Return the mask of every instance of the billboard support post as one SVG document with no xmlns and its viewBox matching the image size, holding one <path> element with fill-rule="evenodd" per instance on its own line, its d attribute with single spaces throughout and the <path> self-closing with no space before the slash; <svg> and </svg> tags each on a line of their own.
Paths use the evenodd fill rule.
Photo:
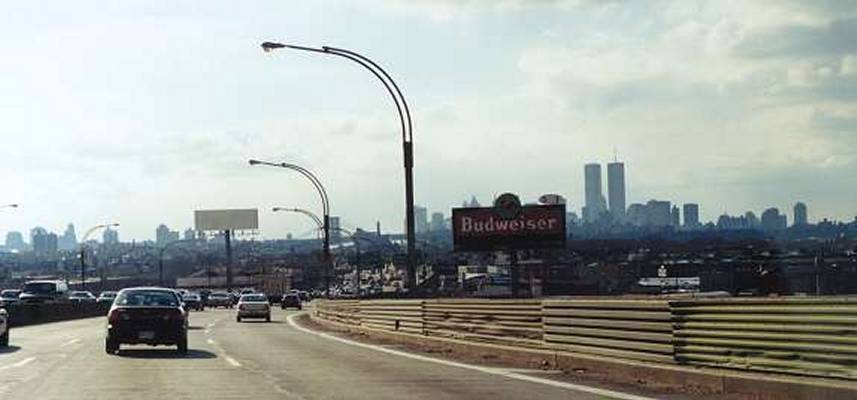
<svg viewBox="0 0 857 400">
<path fill-rule="evenodd" d="M 227 259 L 226 264 L 226 269 L 227 289 L 232 289 L 233 276 L 232 275 L 232 259 L 231 236 L 231 230 L 227 229 L 224 232 Z"/>
<path fill-rule="evenodd" d="M 519 274 L 518 255 L 518 251 L 514 249 L 509 251 L 510 257 L 510 290 L 512 297 L 518 297 L 519 291 L 518 289 L 519 285 Z"/>
</svg>

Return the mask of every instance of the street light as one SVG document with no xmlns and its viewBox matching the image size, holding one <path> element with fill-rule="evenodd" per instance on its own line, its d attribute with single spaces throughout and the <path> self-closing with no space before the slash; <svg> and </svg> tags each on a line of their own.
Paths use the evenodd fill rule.
<svg viewBox="0 0 857 400">
<path fill-rule="evenodd" d="M 0 208 L 18 208 L 19 206 L 19 204 L 8 204 L 4 205 L 0 205 Z"/>
<path fill-rule="evenodd" d="M 304 209 L 296 208 L 273 207 L 272 212 L 282 212 L 280 211 L 300 213 L 307 216 L 312 219 L 317 226 L 319 230 L 324 230 L 324 225 L 322 221 L 316 214 Z"/>
<path fill-rule="evenodd" d="M 373 61 L 365 56 L 349 50 L 325 46 L 316 48 L 271 42 L 265 42 L 261 44 L 263 51 L 268 52 L 278 49 L 285 48 L 342 57 L 357 63 L 372 73 L 384 86 L 394 101 L 400 121 L 402 135 L 405 176 L 405 189 L 407 236 L 407 284 L 410 289 L 414 289 L 416 285 L 415 268 L 416 261 L 415 256 L 415 228 L 413 182 L 413 146 L 412 123 L 409 107 L 399 87 L 386 71 Z"/>
<path fill-rule="evenodd" d="M 84 235 L 80 244 L 80 256 L 81 278 L 81 290 L 86 290 L 86 266 L 85 261 L 86 247 L 86 243 L 91 235 L 98 230 L 113 227 L 117 227 L 120 225 L 117 223 L 111 223 L 107 224 L 101 224 L 94 226 L 87 231 Z"/>
<path fill-rule="evenodd" d="M 259 165 L 263 165 L 288 169 L 296 171 L 300 173 L 310 180 L 316 189 L 320 197 L 322 204 L 323 218 L 322 227 L 324 231 L 323 246 L 325 262 L 329 264 L 330 260 L 330 251 L 329 222 L 330 212 L 329 199 L 326 190 L 319 179 L 310 171 L 298 165 L 284 162 L 280 163 L 274 163 L 252 159 L 248 161 L 251 166 Z M 326 276 L 326 285 L 329 290 L 329 277 Z M 317 216 L 315 221 L 318 222 Z"/>
</svg>

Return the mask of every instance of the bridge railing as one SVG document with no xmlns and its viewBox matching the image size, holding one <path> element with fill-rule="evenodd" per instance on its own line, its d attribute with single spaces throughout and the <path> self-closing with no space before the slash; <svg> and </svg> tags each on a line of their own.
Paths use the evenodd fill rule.
<svg viewBox="0 0 857 400">
<path fill-rule="evenodd" d="M 363 328 L 491 343 L 662 364 L 680 364 L 733 369 L 762 371 L 857 380 L 857 297 L 782 297 L 776 298 L 663 299 L 557 298 L 514 300 L 460 299 L 319 301 L 313 313 L 320 318 Z"/>
</svg>

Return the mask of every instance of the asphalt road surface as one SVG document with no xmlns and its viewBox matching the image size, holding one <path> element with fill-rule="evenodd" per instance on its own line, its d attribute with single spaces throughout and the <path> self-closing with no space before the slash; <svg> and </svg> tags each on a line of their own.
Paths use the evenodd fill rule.
<svg viewBox="0 0 857 400">
<path fill-rule="evenodd" d="M 177 356 L 171 347 L 125 346 L 117 357 L 104 353 L 104 317 L 17 328 L 12 330 L 11 347 L 0 350 L 0 399 L 37 399 L 41 400 L 156 399 L 431 399 L 589 399 L 620 398 L 632 400 L 642 398 L 554 381 L 549 373 L 534 371 L 504 370 L 436 361 L 401 353 L 390 347 L 371 347 L 302 329 L 288 322 L 293 313 L 276 309 L 271 323 L 257 322 L 235 323 L 234 310 L 208 310 L 191 314 L 190 351 L 186 356 Z"/>
</svg>

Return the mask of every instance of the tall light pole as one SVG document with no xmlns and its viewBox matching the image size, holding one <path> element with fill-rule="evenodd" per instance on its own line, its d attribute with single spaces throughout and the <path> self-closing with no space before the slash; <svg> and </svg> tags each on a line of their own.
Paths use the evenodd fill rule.
<svg viewBox="0 0 857 400">
<path fill-rule="evenodd" d="M 5 208 L 17 208 L 20 206 L 17 204 L 6 204 L 4 205 L 0 205 L 0 209 Z"/>
<path fill-rule="evenodd" d="M 407 234 L 407 285 L 409 289 L 414 289 L 416 285 L 415 272 L 416 259 L 415 254 L 416 249 L 414 207 L 413 180 L 413 146 L 412 121 L 408 105 L 399 87 L 386 71 L 375 62 L 361 54 L 348 50 L 325 46 L 317 48 L 270 42 L 265 42 L 261 44 L 263 51 L 268 52 L 278 49 L 285 48 L 342 57 L 360 65 L 372 73 L 384 86 L 394 102 L 399 116 L 402 135 L 405 177 L 405 191 Z"/>
<path fill-rule="evenodd" d="M 117 223 L 110 223 L 108 224 L 100 224 L 93 227 L 88 230 L 84 235 L 80 244 L 80 257 L 81 279 L 81 290 L 86 290 L 86 266 L 85 262 L 86 248 L 86 243 L 91 235 L 98 230 L 113 227 L 117 227 L 120 225 Z"/>
<path fill-rule="evenodd" d="M 298 172 L 311 181 L 319 194 L 322 205 L 323 219 L 322 225 L 324 230 L 323 247 L 326 265 L 330 263 L 330 247 L 329 222 L 330 212 L 329 199 L 326 190 L 320 180 L 310 171 L 298 165 L 284 162 L 280 163 L 274 163 L 252 159 L 248 161 L 251 166 L 258 165 L 263 165 L 288 169 Z M 327 273 L 325 275 L 325 285 L 329 290 L 329 277 Z"/>
</svg>

